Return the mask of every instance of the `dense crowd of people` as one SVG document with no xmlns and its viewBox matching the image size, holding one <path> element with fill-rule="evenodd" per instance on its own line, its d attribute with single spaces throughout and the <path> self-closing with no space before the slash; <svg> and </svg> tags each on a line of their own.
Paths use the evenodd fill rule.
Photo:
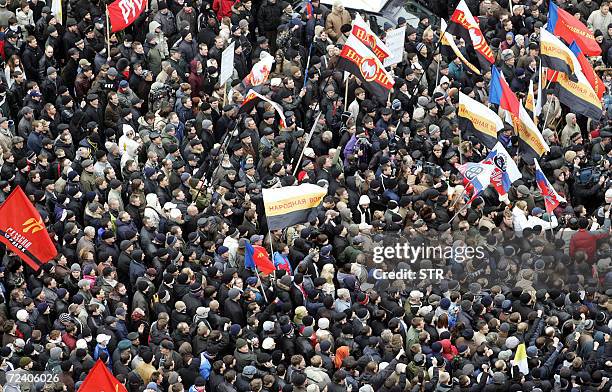
<svg viewBox="0 0 612 392">
<path fill-rule="evenodd" d="M 545 86 L 539 126 L 551 150 L 539 160 L 544 173 L 565 201 L 549 215 L 536 185 L 533 163 L 522 158 L 512 126 L 507 123 L 498 138 L 517 162 L 522 175 L 502 200 L 491 186 L 469 203 L 458 164 L 483 160 L 488 150 L 476 136 L 462 134 L 457 118 L 458 91 L 488 106 L 489 71 L 477 76 L 438 41 L 440 19 L 421 15 L 417 27 L 400 17 L 394 25 L 371 26 L 383 38 L 387 30 L 406 25 L 403 61 L 390 67 L 395 82 L 386 105 L 376 100 L 354 75 L 345 80 L 335 65 L 355 15 L 338 2 L 331 5 L 273 0 L 152 0 L 143 14 L 126 30 L 108 35 L 104 1 L 65 0 L 61 16 L 51 12 L 52 2 L 0 0 L 0 203 L 20 186 L 40 213 L 59 255 L 35 272 L 11 251 L 0 245 L 0 322 L 2 326 L 0 381 L 6 391 L 88 391 L 78 389 L 96 361 L 100 359 L 129 392 L 323 392 L 611 391 L 612 384 L 612 255 L 610 244 L 612 135 L 611 86 L 612 17 L 607 0 L 558 1 L 558 5 L 585 21 L 602 47 L 602 56 L 592 59 L 606 86 L 601 120 L 587 119 L 560 102 L 551 83 Z M 469 0 L 502 74 L 519 98 L 525 98 L 530 79 L 539 84 L 538 37 L 547 19 L 547 1 Z M 312 182 L 328 190 L 312 221 L 282 230 L 268 230 L 261 190 Z M 260 94 L 279 104 L 285 121 L 270 103 L 262 100 L 250 112 L 239 108 L 247 93 L 243 81 L 255 63 L 268 54 L 276 59 Z M 399 243 L 419 247 L 443 246 L 454 251 L 409 261 L 391 258 L 379 263 L 371 261 L 375 248 Z M 265 247 L 277 270 L 268 276 L 244 265 L 247 244 Z M 442 279 L 379 279 L 377 273 L 405 269 L 442 270 Z M 234 43 L 234 68 L 229 83 L 219 84 L 222 52 Z M 448 19 L 458 1 L 428 3 L 435 15 Z M 39 372 L 57 375 L 51 383 L 6 376 Z M 479 250 L 471 255 L 459 252 L 468 247 Z"/>
</svg>

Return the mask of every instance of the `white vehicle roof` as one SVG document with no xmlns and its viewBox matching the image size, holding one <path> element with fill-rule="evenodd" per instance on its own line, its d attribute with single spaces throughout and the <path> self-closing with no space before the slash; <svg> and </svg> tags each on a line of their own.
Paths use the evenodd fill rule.
<svg viewBox="0 0 612 392">
<path fill-rule="evenodd" d="M 388 1 L 388 0 L 321 0 L 321 3 L 327 5 L 331 7 L 336 1 L 339 1 L 345 8 L 349 8 L 355 10 L 362 10 L 368 12 L 379 13 Z"/>
</svg>

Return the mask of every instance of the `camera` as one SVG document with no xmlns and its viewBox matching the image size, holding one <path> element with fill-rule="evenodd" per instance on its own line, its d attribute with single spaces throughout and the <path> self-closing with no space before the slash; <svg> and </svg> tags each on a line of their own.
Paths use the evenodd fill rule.
<svg viewBox="0 0 612 392">
<path fill-rule="evenodd" d="M 425 161 L 421 160 L 417 160 L 416 163 L 417 167 L 422 167 L 422 172 L 426 174 L 430 175 L 433 177 L 441 177 L 443 173 L 442 168 L 439 166 L 435 164 Z"/>
<path fill-rule="evenodd" d="M 601 169 L 598 167 L 585 167 L 587 168 L 580 169 L 578 173 L 575 175 L 577 185 L 587 185 L 597 183 L 600 179 L 602 175 Z"/>
</svg>

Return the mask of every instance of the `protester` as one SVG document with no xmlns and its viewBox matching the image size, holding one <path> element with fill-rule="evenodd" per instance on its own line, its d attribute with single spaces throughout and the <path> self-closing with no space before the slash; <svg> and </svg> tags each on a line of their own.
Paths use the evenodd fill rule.
<svg viewBox="0 0 612 392">
<path fill-rule="evenodd" d="M 343 77 L 342 45 L 351 44 L 354 15 L 350 2 L 189 0 L 151 1 L 125 30 L 109 33 L 102 2 L 64 1 L 62 15 L 55 14 L 59 1 L 0 2 L 0 57 L 0 203 L 19 186 L 40 215 L 57 256 L 36 270 L 14 250 L 0 245 L 0 285 L 2 336 L 0 383 L 6 391 L 93 391 L 81 385 L 98 360 L 128 392 L 433 391 L 612 391 L 612 259 L 610 233 L 612 138 L 609 4 L 605 1 L 561 2 L 557 5 L 589 26 L 602 56 L 589 58 L 603 83 L 603 110 L 590 117 L 558 94 L 558 82 L 540 79 L 539 40 L 550 10 L 548 2 L 470 1 L 466 5 L 476 17 L 497 69 L 527 108 L 530 82 L 542 108 L 535 120 L 549 150 L 534 162 L 488 88 L 493 77 L 490 64 L 477 72 L 440 41 L 440 20 L 432 16 L 373 27 L 381 41 L 396 27 L 406 26 L 403 60 L 391 66 L 382 99 L 364 79 L 371 62 Z M 517 178 L 505 190 L 487 182 L 482 190 L 467 175 L 465 163 L 478 165 L 490 155 L 489 142 L 459 125 L 459 92 L 501 115 L 497 140 L 516 165 Z M 308 219 L 280 230 L 269 230 L 262 192 L 300 184 L 317 184 L 325 194 Z M 459 2 L 424 4 L 449 21 Z M 464 38 L 457 49 L 471 64 L 483 64 Z M 227 82 L 223 82 L 225 49 L 232 43 L 234 64 Z M 14 377 L 40 371 L 49 378 Z M 398 274 L 417 270 L 416 278 Z M 403 245 L 418 253 L 400 253 Z"/>
</svg>

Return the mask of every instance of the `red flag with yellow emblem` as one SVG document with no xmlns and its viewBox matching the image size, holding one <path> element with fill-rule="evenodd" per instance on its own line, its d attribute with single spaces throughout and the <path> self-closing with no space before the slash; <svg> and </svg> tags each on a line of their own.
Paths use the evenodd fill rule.
<svg viewBox="0 0 612 392">
<path fill-rule="evenodd" d="M 4 203 L 0 207 L 0 241 L 6 245 L 8 249 L 14 252 L 32 268 L 36 271 L 43 264 L 54 258 L 58 253 L 47 231 L 43 221 L 39 213 L 19 186 L 7 197 Z"/>
</svg>

